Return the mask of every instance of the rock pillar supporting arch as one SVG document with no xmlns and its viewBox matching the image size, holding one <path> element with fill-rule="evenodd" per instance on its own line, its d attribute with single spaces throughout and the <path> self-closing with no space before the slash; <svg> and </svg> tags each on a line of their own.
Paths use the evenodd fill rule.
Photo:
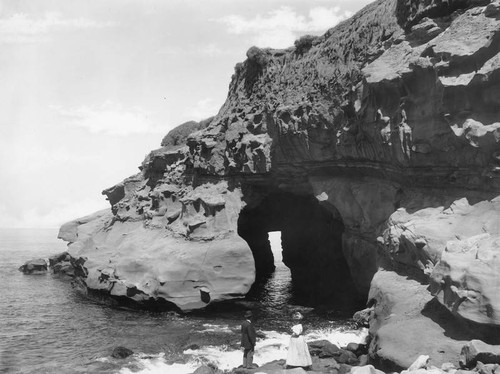
<svg viewBox="0 0 500 374">
<path fill-rule="evenodd" d="M 338 212 L 331 205 L 327 211 L 314 196 L 297 195 L 285 192 L 273 192 L 261 200 L 259 204 L 245 207 L 240 214 L 238 222 L 238 233 L 249 245 L 254 256 L 257 280 L 261 280 L 274 271 L 274 259 L 268 237 L 269 231 L 281 231 L 282 235 L 283 263 L 291 270 L 293 297 L 300 304 L 312 306 L 331 306 L 337 309 L 352 310 L 363 306 L 367 297 L 356 289 L 342 249 L 342 237 L 344 230 L 344 225 Z"/>
</svg>

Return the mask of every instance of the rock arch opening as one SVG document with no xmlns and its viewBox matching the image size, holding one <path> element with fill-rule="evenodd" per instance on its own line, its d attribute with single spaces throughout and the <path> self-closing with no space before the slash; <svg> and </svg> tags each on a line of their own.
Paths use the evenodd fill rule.
<svg viewBox="0 0 500 374">
<path fill-rule="evenodd" d="M 366 297 L 356 289 L 350 270 L 342 249 L 342 238 L 344 227 L 341 216 L 335 208 L 322 206 L 318 200 L 312 196 L 305 196 L 284 192 L 276 192 L 268 195 L 255 205 L 250 205 L 243 209 L 238 220 L 238 234 L 247 241 L 253 253 L 256 270 L 256 286 L 263 285 L 275 269 L 275 259 L 272 251 L 268 232 L 281 231 L 281 244 L 283 252 L 283 263 L 291 270 L 291 297 L 296 304 L 315 307 L 326 306 L 341 310 L 350 311 L 363 307 Z"/>
</svg>

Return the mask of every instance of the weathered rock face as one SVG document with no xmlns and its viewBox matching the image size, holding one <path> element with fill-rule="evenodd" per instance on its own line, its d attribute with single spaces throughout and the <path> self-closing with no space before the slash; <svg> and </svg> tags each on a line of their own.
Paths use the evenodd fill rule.
<svg viewBox="0 0 500 374">
<path fill-rule="evenodd" d="M 432 274 L 432 281 L 433 291 L 437 296 L 440 302 L 447 306 L 452 312 L 459 314 L 463 317 L 476 322 L 490 324 L 500 324 L 500 299 L 499 290 L 500 282 L 498 272 L 500 268 L 500 256 L 498 252 L 500 245 L 500 235 L 491 236 L 488 232 L 463 240 L 449 241 L 439 261 Z"/>
<path fill-rule="evenodd" d="M 114 348 L 113 352 L 112 352 L 111 356 L 115 358 L 125 358 L 133 354 L 133 353 L 134 352 L 127 348 L 119 346 L 119 347 Z"/>
<path fill-rule="evenodd" d="M 239 210 L 240 199 L 234 191 L 221 194 L 224 189 L 223 184 L 203 185 L 194 190 L 187 191 L 182 202 L 178 202 L 179 194 L 173 197 L 167 192 L 158 196 L 158 200 L 168 199 L 161 208 L 170 214 L 152 216 L 147 226 L 137 211 L 145 208 L 142 204 L 123 206 L 123 212 L 119 210 L 114 214 L 110 212 L 99 212 L 94 215 L 63 225 L 58 236 L 70 243 L 69 252 L 76 258 L 87 258 L 84 265 L 87 273 L 85 279 L 86 287 L 118 298 L 125 297 L 143 304 L 158 302 L 185 310 L 202 308 L 214 300 L 218 301 L 245 296 L 255 279 L 254 260 L 247 244 L 228 223 L 237 220 L 230 216 L 231 212 Z M 115 218 L 120 214 L 127 215 L 119 220 Z M 145 182 L 141 188 L 148 189 Z"/>
<path fill-rule="evenodd" d="M 73 278 L 76 277 L 86 277 L 88 273 L 87 269 L 82 265 L 86 262 L 86 258 L 74 258 L 67 252 L 63 252 L 53 256 L 49 258 L 49 266 L 52 270 L 54 274 L 65 275 Z"/>
<path fill-rule="evenodd" d="M 432 275 L 436 288 L 434 293 L 442 293 L 440 284 L 445 282 L 440 275 L 449 270 L 449 264 L 445 262 L 447 257 L 453 257 L 452 253 L 461 254 L 476 249 L 470 255 L 475 258 L 477 250 L 476 242 L 482 238 L 496 238 L 500 233 L 500 199 L 496 198 L 490 201 L 482 201 L 472 205 L 464 198 L 463 198 L 449 203 L 444 206 L 430 206 L 413 212 L 410 207 L 400 208 L 392 214 L 387 222 L 387 226 L 379 240 L 387 254 L 398 264 L 418 269 L 426 275 Z M 494 251 L 497 246 L 491 244 L 490 248 Z M 465 260 L 467 267 L 473 263 Z M 447 283 L 448 288 L 453 283 Z"/>
<path fill-rule="evenodd" d="M 284 262 L 291 269 L 294 286 L 308 304 L 361 305 L 368 295 L 371 308 L 372 357 L 406 367 L 414 361 L 412 344 L 425 329 L 429 338 L 422 339 L 434 364 L 458 356 L 461 343 L 442 328 L 446 316 L 459 315 L 472 322 L 500 325 L 498 296 L 493 292 L 498 283 L 500 164 L 500 28 L 498 3 L 484 0 L 417 1 L 411 0 L 379 0 L 320 37 L 305 36 L 287 50 L 249 48 L 246 61 L 236 65 L 226 102 L 215 117 L 201 123 L 187 123 L 166 135 L 161 148 L 146 156 L 139 173 L 104 191 L 113 208 L 63 226 L 59 237 L 70 242 L 69 251 L 74 258 L 86 258 L 86 287 L 144 303 L 160 299 L 185 310 L 203 307 L 213 302 L 245 295 L 254 281 L 275 269 L 267 232 L 281 230 Z M 402 325 L 410 323 L 414 334 L 402 337 Z M 481 334 L 472 328 L 467 338 Z M 430 280 L 435 297 L 427 290 Z"/>
</svg>

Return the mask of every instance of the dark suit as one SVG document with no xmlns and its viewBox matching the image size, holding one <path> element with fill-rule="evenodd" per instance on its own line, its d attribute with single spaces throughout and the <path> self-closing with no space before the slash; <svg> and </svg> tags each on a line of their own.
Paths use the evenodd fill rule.
<svg viewBox="0 0 500 374">
<path fill-rule="evenodd" d="M 254 349 L 256 342 L 256 332 L 254 327 L 250 321 L 246 320 L 241 324 L 241 345 L 244 349 L 243 363 L 243 367 L 251 368 L 252 366 Z"/>
</svg>

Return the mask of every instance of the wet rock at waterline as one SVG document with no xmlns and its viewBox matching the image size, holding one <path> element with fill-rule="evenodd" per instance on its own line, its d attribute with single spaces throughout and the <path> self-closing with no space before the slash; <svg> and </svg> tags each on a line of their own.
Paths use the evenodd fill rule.
<svg viewBox="0 0 500 374">
<path fill-rule="evenodd" d="M 72 264 L 68 261 L 63 261 L 65 262 L 60 262 L 51 267 L 53 268 L 52 269 L 54 274 L 62 274 L 67 275 L 72 277 L 75 276 L 75 270 Z"/>
<path fill-rule="evenodd" d="M 43 274 L 47 272 L 47 264 L 45 260 L 43 259 L 33 259 L 28 261 L 17 270 L 21 271 L 25 274 Z"/>
<path fill-rule="evenodd" d="M 111 355 L 112 357 L 122 359 L 127 357 L 133 354 L 133 351 L 127 348 L 121 346 L 117 346 L 119 347 L 114 348 L 112 353 Z"/>
<path fill-rule="evenodd" d="M 86 277 L 88 273 L 86 268 L 82 265 L 85 263 L 86 259 L 85 257 L 75 258 L 71 256 L 68 252 L 64 252 L 54 255 L 49 258 L 49 266 L 52 270 L 53 274 L 57 274 L 72 277 L 70 278 L 79 277 Z"/>
<path fill-rule="evenodd" d="M 357 316 L 359 323 L 370 327 L 369 359 L 377 365 L 405 369 L 424 351 L 434 365 L 457 361 L 464 342 L 477 338 L 498 345 L 499 305 L 494 289 L 498 265 L 500 166 L 500 98 L 500 23 L 496 17 L 497 1 L 448 1 L 380 0 L 372 4 L 321 36 L 300 38 L 293 47 L 282 50 L 250 48 L 245 61 L 236 65 L 226 101 L 216 116 L 202 123 L 187 123 L 167 135 L 160 148 L 151 152 L 140 166 L 140 172 L 104 191 L 112 208 L 71 222 L 61 228 L 59 236 L 69 242 L 68 252 L 74 259 L 81 259 L 81 275 L 76 275 L 83 286 L 102 295 L 151 307 L 158 304 L 186 311 L 203 308 L 216 302 L 244 297 L 256 280 L 264 280 L 275 268 L 268 232 L 280 230 L 284 264 L 290 267 L 294 296 L 308 306 L 324 305 L 353 311 L 371 308 Z M 349 353 L 342 359 L 349 363 Z"/>
<path fill-rule="evenodd" d="M 219 237 L 217 241 L 187 241 L 182 238 L 173 237 L 167 232 L 143 226 L 142 222 L 132 222 L 113 223 L 113 230 L 108 229 L 108 222 L 90 234 L 85 234 L 86 225 L 78 226 L 78 237 L 92 241 L 94 249 L 90 252 L 87 248 L 84 253 L 88 258 L 83 265 L 88 273 L 85 282 L 87 287 L 116 297 L 125 296 L 139 303 L 146 303 L 153 299 L 162 299 L 183 310 L 203 308 L 212 300 L 221 300 L 245 296 L 254 280 L 253 259 L 247 245 L 239 236 L 232 234 Z M 71 251 L 78 247 L 76 243 L 70 246 Z M 111 214 L 107 217 L 112 223 L 113 219 Z M 121 256 L 115 256 L 117 250 Z"/>
<path fill-rule="evenodd" d="M 373 311 L 373 307 L 369 307 L 371 308 L 366 308 L 360 311 L 357 311 L 352 317 L 358 326 L 363 327 L 369 327 L 370 320 L 372 316 Z"/>
<path fill-rule="evenodd" d="M 57 264 L 63 262 L 69 262 L 71 259 L 71 257 L 68 252 L 65 251 L 58 254 L 52 255 L 54 256 L 49 257 L 49 266 L 52 267 Z"/>
<path fill-rule="evenodd" d="M 334 344 L 326 340 L 321 340 L 317 341 L 308 342 L 309 352 L 310 350 L 311 355 L 317 355 L 322 358 L 334 357 L 340 350 L 340 348 Z"/>
</svg>

